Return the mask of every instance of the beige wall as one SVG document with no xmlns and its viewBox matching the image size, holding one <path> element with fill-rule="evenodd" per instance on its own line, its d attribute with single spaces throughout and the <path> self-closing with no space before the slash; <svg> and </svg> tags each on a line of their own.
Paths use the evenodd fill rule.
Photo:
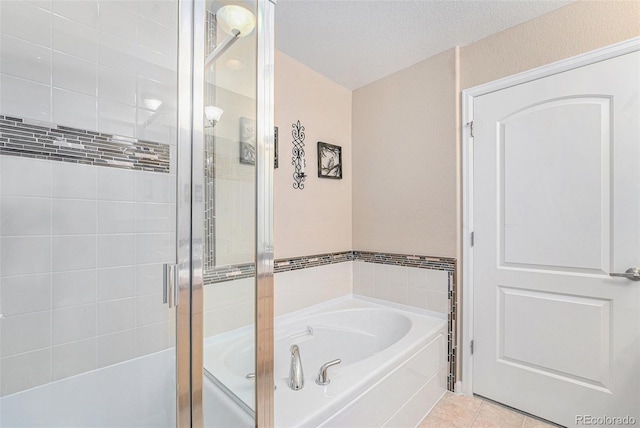
<svg viewBox="0 0 640 428">
<path fill-rule="evenodd" d="M 583 1 L 575 2 L 565 7 L 461 48 L 461 87 L 464 89 L 567 58 L 635 37 L 640 36 L 640 1 Z"/>
<path fill-rule="evenodd" d="M 276 50 L 275 63 L 275 124 L 279 129 L 279 168 L 274 171 L 274 205 L 275 217 L 274 226 L 275 258 L 282 258 L 348 250 L 352 249 L 352 154 L 351 145 L 352 95 L 350 91 L 282 53 Z M 317 177 L 317 141 L 343 146 L 343 180 L 322 179 Z M 292 140 L 292 124 L 299 120 L 305 128 L 306 181 L 304 190 L 293 189 Z"/>
<path fill-rule="evenodd" d="M 640 1 L 577 1 L 567 6 L 459 49 L 458 72 L 455 65 L 456 51 L 451 49 L 357 90 L 353 94 L 353 243 L 355 249 L 454 257 L 460 257 L 459 234 L 460 188 L 458 151 L 459 147 L 459 90 L 481 84 L 635 37 L 640 36 Z"/>
<path fill-rule="evenodd" d="M 353 94 L 353 243 L 355 249 L 362 250 L 456 257 L 456 144 L 455 50 L 451 49 L 357 90 Z"/>
</svg>

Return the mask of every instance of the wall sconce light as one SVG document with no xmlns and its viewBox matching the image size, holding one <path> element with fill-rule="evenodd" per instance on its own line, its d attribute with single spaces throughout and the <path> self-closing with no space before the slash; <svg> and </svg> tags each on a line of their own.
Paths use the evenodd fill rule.
<svg viewBox="0 0 640 428">
<path fill-rule="evenodd" d="M 224 111 L 220 108 L 219 107 L 210 105 L 205 107 L 205 115 L 210 124 L 210 127 L 214 127 L 218 121 L 219 121 Z"/>
<path fill-rule="evenodd" d="M 221 55 L 240 37 L 245 37 L 253 32 L 255 25 L 255 17 L 253 13 L 246 8 L 236 5 L 228 5 L 220 8 L 216 13 L 216 21 L 222 30 L 229 35 L 214 49 L 212 53 L 208 55 L 205 62 L 206 66 L 217 59 Z"/>
</svg>

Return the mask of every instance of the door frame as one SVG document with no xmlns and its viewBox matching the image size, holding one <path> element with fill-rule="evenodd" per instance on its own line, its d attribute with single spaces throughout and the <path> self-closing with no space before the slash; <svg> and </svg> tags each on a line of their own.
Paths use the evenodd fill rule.
<svg viewBox="0 0 640 428">
<path fill-rule="evenodd" d="M 536 68 L 461 91 L 462 121 L 459 125 L 461 130 L 462 152 L 462 252 L 462 347 L 462 379 L 457 382 L 455 391 L 467 395 L 473 395 L 473 356 L 471 352 L 471 343 L 474 337 L 473 308 L 474 279 L 473 274 L 473 248 L 471 244 L 471 234 L 473 230 L 473 191 L 474 187 L 473 176 L 473 145 L 472 126 L 474 115 L 474 98 L 504 89 L 571 70 L 633 52 L 640 51 L 640 36 L 631 39 Z"/>
</svg>

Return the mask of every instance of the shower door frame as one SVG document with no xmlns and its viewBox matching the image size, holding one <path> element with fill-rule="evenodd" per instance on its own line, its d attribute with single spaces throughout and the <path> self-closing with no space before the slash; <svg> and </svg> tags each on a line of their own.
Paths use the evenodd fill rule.
<svg viewBox="0 0 640 428">
<path fill-rule="evenodd" d="M 204 67 L 205 63 L 204 22 L 205 0 L 179 0 L 178 144 L 177 237 L 178 300 L 181 304 L 177 306 L 177 427 L 203 427 L 203 344 L 204 226 L 205 201 L 204 148 L 204 114 L 195 114 L 204 111 Z M 255 0 L 257 4 L 257 21 L 256 148 L 255 299 L 256 381 L 255 426 L 274 427 L 273 364 L 273 196 L 274 134 L 274 14 L 275 0 Z"/>
</svg>

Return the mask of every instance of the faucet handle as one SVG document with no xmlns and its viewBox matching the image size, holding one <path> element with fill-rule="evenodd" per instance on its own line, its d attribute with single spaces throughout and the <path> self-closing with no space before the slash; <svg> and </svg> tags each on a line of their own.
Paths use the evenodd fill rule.
<svg viewBox="0 0 640 428">
<path fill-rule="evenodd" d="M 316 384 L 320 385 L 322 386 L 327 385 L 330 383 L 330 379 L 328 379 L 327 369 L 330 367 L 341 363 L 341 359 L 335 359 L 324 364 L 320 367 L 317 378 L 316 379 Z"/>
</svg>

